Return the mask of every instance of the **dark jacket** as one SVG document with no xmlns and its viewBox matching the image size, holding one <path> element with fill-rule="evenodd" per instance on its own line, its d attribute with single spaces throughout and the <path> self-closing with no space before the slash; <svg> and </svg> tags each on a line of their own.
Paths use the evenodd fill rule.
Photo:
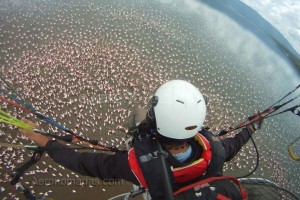
<svg viewBox="0 0 300 200">
<path fill-rule="evenodd" d="M 119 179 L 123 179 L 138 185 L 140 184 L 132 172 L 128 160 L 128 152 L 121 153 L 117 154 L 97 153 L 83 152 L 77 152 L 71 149 L 66 146 L 55 141 L 49 141 L 46 146 L 46 150 L 51 158 L 55 161 L 69 169 L 74 171 L 80 174 L 93 177 L 97 177 L 103 180 Z M 224 147 L 225 153 L 225 160 L 228 161 L 230 160 L 237 154 L 244 144 L 246 144 L 250 137 L 247 129 L 243 129 L 241 132 L 232 137 L 221 140 Z M 177 166 L 181 164 L 179 162 L 173 161 L 177 163 L 170 163 L 171 166 Z M 192 162 L 194 159 L 188 159 L 188 162 Z M 194 151 L 193 158 L 197 157 Z M 181 165 L 183 166 L 188 163 L 182 163 Z"/>
</svg>

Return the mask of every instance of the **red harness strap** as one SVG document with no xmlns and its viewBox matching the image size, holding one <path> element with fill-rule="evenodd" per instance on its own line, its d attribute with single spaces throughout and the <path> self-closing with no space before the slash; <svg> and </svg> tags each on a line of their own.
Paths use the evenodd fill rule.
<svg viewBox="0 0 300 200">
<path fill-rule="evenodd" d="M 213 177 L 205 179 L 190 185 L 184 187 L 180 189 L 173 193 L 174 195 L 175 196 L 183 192 L 193 188 L 198 187 L 201 185 L 218 180 L 230 180 L 236 184 L 239 188 L 241 193 L 242 199 L 242 200 L 246 200 L 248 199 L 248 195 L 247 193 L 242 187 L 240 183 L 235 177 L 227 176 L 223 176 L 219 177 Z M 223 200 L 229 199 L 226 196 L 224 199 L 224 196 L 220 194 L 218 199 Z"/>
<path fill-rule="evenodd" d="M 144 188 L 148 188 L 148 187 L 143 174 L 141 168 L 139 166 L 138 161 L 135 154 L 135 150 L 132 148 L 131 148 L 128 153 L 128 160 L 132 171 L 135 176 L 139 182 Z"/>
</svg>

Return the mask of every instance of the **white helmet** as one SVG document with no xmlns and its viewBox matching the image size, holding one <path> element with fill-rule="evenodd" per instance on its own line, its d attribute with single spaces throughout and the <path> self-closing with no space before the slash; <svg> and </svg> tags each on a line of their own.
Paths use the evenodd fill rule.
<svg viewBox="0 0 300 200">
<path fill-rule="evenodd" d="M 166 83 L 159 87 L 152 99 L 152 103 L 151 107 L 148 112 L 147 117 L 151 127 L 155 128 L 158 133 L 166 137 L 176 139 L 185 139 L 190 138 L 196 135 L 200 131 L 205 119 L 206 113 L 206 104 L 204 98 L 200 92 L 198 88 L 187 82 L 182 80 L 173 80 Z"/>
</svg>

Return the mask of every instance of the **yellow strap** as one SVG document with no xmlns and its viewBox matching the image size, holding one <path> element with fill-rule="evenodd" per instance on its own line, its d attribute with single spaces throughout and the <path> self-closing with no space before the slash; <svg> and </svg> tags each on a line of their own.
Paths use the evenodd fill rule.
<svg viewBox="0 0 300 200">
<path fill-rule="evenodd" d="M 290 155 L 293 160 L 300 161 L 300 157 L 297 157 L 292 150 L 291 146 L 289 144 L 288 146 L 288 151 Z"/>
</svg>

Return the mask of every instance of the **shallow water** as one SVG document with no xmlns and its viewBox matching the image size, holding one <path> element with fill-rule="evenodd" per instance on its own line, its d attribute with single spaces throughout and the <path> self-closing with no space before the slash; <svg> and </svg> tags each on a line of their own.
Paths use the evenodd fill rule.
<svg viewBox="0 0 300 200">
<path fill-rule="evenodd" d="M 132 108 L 138 105 L 145 106 L 156 88 L 167 80 L 176 79 L 187 80 L 199 87 L 202 92 L 209 97 L 208 114 L 205 125 L 211 127 L 212 131 L 217 132 L 244 119 L 257 110 L 262 110 L 272 104 L 299 83 L 299 78 L 293 67 L 279 49 L 271 49 L 259 40 L 264 37 L 258 38 L 242 28 L 220 13 L 203 4 L 199 7 L 182 2 L 160 1 L 139 1 L 135 0 L 125 1 L 97 1 L 87 2 L 79 0 L 70 2 L 66 1 L 39 1 L 31 0 L 25 3 L 21 1 L 12 1 L 2 2 L 0 8 L 0 51 L 1 74 L 26 96 L 28 101 L 44 113 L 51 116 L 71 129 L 82 134 L 86 137 L 100 139 L 110 144 L 124 146 L 122 139 L 125 135 L 126 122 Z M 255 176 L 268 178 L 294 191 L 299 191 L 299 164 L 289 157 L 286 147 L 298 135 L 300 126 L 297 117 L 291 114 L 285 114 L 267 120 L 262 129 L 255 136 L 261 159 L 259 169 L 255 172 Z M 47 193 L 51 197 L 57 199 L 68 194 L 73 199 L 81 199 L 98 195 L 102 199 L 126 191 L 131 186 L 124 183 L 117 187 L 105 186 L 101 183 L 93 187 L 71 186 L 58 187 L 49 185 L 45 187 L 35 186 L 37 192 Z M 32 174 L 25 175 L 25 181 L 32 184 L 33 177 L 65 179 L 70 177 L 74 179 L 84 179 L 57 165 L 48 158 L 44 158 L 37 166 L 32 168 Z M 7 175 L 11 173 L 13 165 L 19 165 L 16 155 L 29 153 L 18 150 L 1 148 L 0 179 L 4 180 L 4 196 L 13 197 L 16 193 L 7 182 Z M 243 175 L 253 167 L 256 157 L 250 142 L 243 149 L 237 158 L 225 167 L 226 174 Z M 16 135 L 16 131 L 1 129 L 0 140 L 5 142 L 30 143 Z M 17 111 L 19 117 L 27 116 Z M 16 113 L 14 109 L 9 107 L 11 113 Z M 43 128 L 49 128 L 43 123 Z"/>
</svg>

